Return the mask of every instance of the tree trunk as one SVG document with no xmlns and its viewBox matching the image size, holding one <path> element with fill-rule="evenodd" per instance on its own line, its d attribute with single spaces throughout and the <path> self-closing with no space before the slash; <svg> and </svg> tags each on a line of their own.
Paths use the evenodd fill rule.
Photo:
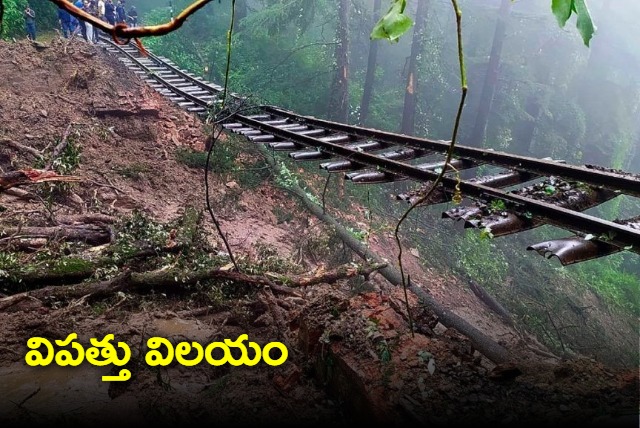
<svg viewBox="0 0 640 428">
<path fill-rule="evenodd" d="M 375 76 L 375 71 L 377 63 L 378 44 L 378 40 L 370 40 L 366 74 L 360 108 L 360 117 L 359 122 L 361 126 L 366 126 L 368 118 L 370 103 L 372 95 Z M 377 22 L 380 17 L 381 0 L 374 0 L 373 13 L 373 23 Z"/>
<path fill-rule="evenodd" d="M 527 113 L 527 117 L 519 121 L 519 122 L 514 128 L 512 152 L 520 155 L 531 156 L 531 148 L 538 118 L 541 110 L 541 99 L 542 95 L 538 91 L 529 95 L 525 104 L 525 112 Z"/>
<path fill-rule="evenodd" d="M 439 317 L 439 322 L 448 327 L 454 328 L 462 334 L 468 337 L 476 349 L 496 364 L 504 363 L 511 359 L 511 355 L 505 348 L 483 333 L 461 317 L 440 305 L 429 293 L 416 284 L 412 284 L 408 289 L 418 297 L 421 303 L 433 311 Z M 369 263 L 385 264 L 385 262 L 376 255 L 371 253 L 369 249 L 359 241 L 348 231 L 332 217 L 324 212 L 322 207 L 308 199 L 303 189 L 296 185 L 292 185 L 287 189 L 300 198 L 304 205 L 310 212 L 333 228 L 346 245 Z M 396 286 L 402 286 L 402 278 L 399 271 L 390 265 L 378 270 L 390 283 Z M 265 154 L 265 158 L 272 168 L 277 168 L 276 162 L 269 156 L 267 149 L 260 146 L 257 148 Z"/>
<path fill-rule="evenodd" d="M 418 57 L 423 51 L 424 41 L 424 30 L 429 0 L 418 0 L 410 56 L 408 62 L 407 78 L 401 127 L 400 132 L 407 135 L 413 135 L 415 130 L 415 118 L 417 101 L 418 83 L 417 69 Z"/>
<path fill-rule="evenodd" d="M 69 225 L 45 227 L 13 227 L 3 228 L 0 234 L 0 238 L 4 241 L 8 241 L 22 239 L 45 238 L 51 240 L 59 240 L 79 242 L 84 242 L 90 245 L 99 245 L 107 243 L 111 241 L 111 234 L 109 228 L 103 226 L 87 224 Z"/>
<path fill-rule="evenodd" d="M 248 13 L 247 0 L 237 0 L 235 6 L 235 17 L 234 22 L 235 30 L 240 30 L 242 26 L 242 20 L 246 17 Z"/>
<path fill-rule="evenodd" d="M 502 0 L 495 30 L 491 52 L 482 92 L 479 104 L 474 128 L 468 143 L 472 146 L 481 147 L 486 137 L 486 129 L 497 84 L 499 73 L 502 47 L 506 36 L 507 23 L 512 2 L 511 0 Z"/>
<path fill-rule="evenodd" d="M 349 113 L 349 103 L 348 74 L 349 62 L 348 58 L 349 48 L 348 27 L 350 8 L 350 0 L 339 0 L 338 21 L 336 37 L 337 41 L 335 52 L 335 57 L 337 68 L 332 87 L 328 112 L 328 116 L 333 120 L 344 123 L 348 123 Z"/>
</svg>

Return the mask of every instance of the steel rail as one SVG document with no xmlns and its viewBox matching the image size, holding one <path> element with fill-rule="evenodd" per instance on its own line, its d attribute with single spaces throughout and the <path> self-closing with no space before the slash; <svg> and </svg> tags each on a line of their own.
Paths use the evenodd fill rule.
<svg viewBox="0 0 640 428">
<path fill-rule="evenodd" d="M 521 213 L 529 212 L 544 218 L 546 223 L 552 224 L 571 231 L 602 235 L 607 235 L 610 239 L 610 243 L 621 247 L 640 246 L 640 230 L 636 230 L 623 225 L 533 199 L 517 195 L 491 187 L 466 181 L 460 181 L 460 188 L 463 194 L 473 197 L 483 199 L 489 198 L 500 199 L 510 203 Z M 283 139 L 293 140 L 308 147 L 318 148 L 331 154 L 376 168 L 392 174 L 403 176 L 421 182 L 434 181 L 439 174 L 434 171 L 424 170 L 411 165 L 372 154 L 351 149 L 344 146 L 275 127 L 243 115 L 236 115 L 235 120 Z M 444 187 L 452 189 L 456 186 L 458 180 L 446 176 L 441 180 Z"/>
<path fill-rule="evenodd" d="M 466 180 L 458 183 L 456 179 L 444 176 L 440 184 L 449 191 L 459 184 L 463 194 L 475 199 L 500 199 L 509 204 L 512 209 L 521 214 L 529 214 L 543 218 L 544 222 L 578 233 L 598 235 L 607 242 L 622 248 L 637 251 L 640 246 L 640 231 L 624 225 L 544 202 Z M 640 180 L 633 177 L 527 157 L 458 145 L 455 154 L 461 158 L 492 164 L 544 176 L 553 175 L 586 183 L 596 187 L 602 187 L 635 196 L 640 196 Z M 388 173 L 422 182 L 433 182 L 439 174 L 432 170 L 422 169 L 416 166 L 338 144 L 315 137 L 298 133 L 245 115 L 235 114 L 229 121 L 239 122 L 261 132 L 308 147 L 318 149 L 325 153 L 371 167 Z M 445 152 L 450 143 L 443 141 L 436 141 L 338 123 L 301 115 L 271 106 L 261 106 L 262 110 L 269 115 L 288 119 L 329 131 L 343 133 L 356 137 L 374 139 L 383 143 L 439 152 Z M 112 43 L 132 61 L 169 90 L 201 107 L 207 107 L 211 104 L 175 86 L 152 70 L 128 51 Z M 214 87 L 198 80 L 154 56 L 150 56 L 152 60 L 190 82 L 214 94 L 221 92 Z"/>
<path fill-rule="evenodd" d="M 588 168 L 502 152 L 465 146 L 457 144 L 454 152 L 454 156 L 511 169 L 525 170 L 541 176 L 548 176 L 552 175 L 598 187 L 602 187 L 640 198 L 640 177 L 627 176 Z M 292 119 L 310 125 L 363 138 L 368 138 L 386 143 L 419 149 L 447 153 L 450 143 L 446 141 L 439 141 L 415 137 L 352 125 L 338 123 L 309 116 L 302 116 L 292 112 L 271 106 L 263 106 L 264 111 L 275 115 Z"/>
</svg>

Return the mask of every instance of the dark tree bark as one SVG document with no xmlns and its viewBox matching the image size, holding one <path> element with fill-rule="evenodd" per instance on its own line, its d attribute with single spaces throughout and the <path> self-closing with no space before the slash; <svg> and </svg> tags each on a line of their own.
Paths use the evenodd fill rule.
<svg viewBox="0 0 640 428">
<path fill-rule="evenodd" d="M 379 40 L 371 40 L 370 42 L 368 56 L 367 68 L 360 108 L 360 116 L 359 123 L 364 126 L 367 124 L 369 112 L 370 103 L 372 95 L 375 76 L 375 71 L 377 63 L 378 44 Z M 381 0 L 374 0 L 373 13 L 373 23 L 377 22 L 380 17 Z"/>
<path fill-rule="evenodd" d="M 485 139 L 487 125 L 498 80 L 502 49 L 506 34 L 507 23 L 512 3 L 512 0 L 502 0 L 500 7 L 493 40 L 492 48 L 476 117 L 475 125 L 469 140 L 469 145 L 477 147 L 482 146 Z"/>
<path fill-rule="evenodd" d="M 408 62 L 407 78 L 401 127 L 400 132 L 407 135 L 413 135 L 415 130 L 415 118 L 417 101 L 418 83 L 417 69 L 418 57 L 423 51 L 424 43 L 424 31 L 429 0 L 418 0 L 410 55 Z"/>
<path fill-rule="evenodd" d="M 531 148 L 538 118 L 541 110 L 541 95 L 539 92 L 535 92 L 529 95 L 525 103 L 525 112 L 527 113 L 527 117 L 519 121 L 519 123 L 515 126 L 513 136 L 512 151 L 517 154 L 524 155 L 531 155 Z"/>
<path fill-rule="evenodd" d="M 335 52 L 335 57 L 337 68 L 332 87 L 328 112 L 328 116 L 332 119 L 344 123 L 348 123 L 349 113 L 349 96 L 348 85 L 349 77 L 348 73 L 349 65 L 349 60 L 348 58 L 349 50 L 348 26 L 350 10 L 350 0 L 340 0 L 338 10 L 338 21 L 336 37 L 337 41 Z"/>
<path fill-rule="evenodd" d="M 235 7 L 235 14 L 234 25 L 236 30 L 240 30 L 242 26 L 242 20 L 247 16 L 248 12 L 247 0 L 237 0 Z"/>
</svg>

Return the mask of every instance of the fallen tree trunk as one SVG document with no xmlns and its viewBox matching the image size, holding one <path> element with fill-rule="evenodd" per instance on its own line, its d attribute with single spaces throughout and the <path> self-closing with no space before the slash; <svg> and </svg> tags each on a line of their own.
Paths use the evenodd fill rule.
<svg viewBox="0 0 640 428">
<path fill-rule="evenodd" d="M 476 296 L 490 309 L 495 313 L 508 325 L 515 328 L 515 324 L 511 316 L 507 310 L 494 298 L 485 291 L 479 284 L 472 280 L 469 280 L 469 286 Z"/>
<path fill-rule="evenodd" d="M 139 273 L 124 273 L 111 280 L 85 284 L 58 286 L 50 286 L 17 294 L 0 299 L 0 311 L 26 298 L 68 300 L 87 296 L 96 297 L 103 297 L 121 291 L 133 291 L 155 287 L 182 287 L 202 281 L 215 279 L 230 280 L 262 287 L 269 287 L 272 291 L 293 296 L 300 296 L 293 287 L 308 286 L 311 282 L 307 276 L 302 276 L 301 283 L 296 283 L 294 279 L 288 278 L 287 285 L 278 284 L 265 276 L 244 274 L 239 272 L 224 270 L 220 268 L 215 268 L 198 271 L 187 272 L 179 269 L 162 269 L 154 271 Z M 314 283 L 325 283 L 329 281 L 335 281 L 353 276 L 359 272 L 372 272 L 375 267 L 364 267 L 342 266 L 337 269 L 322 275 L 312 276 Z"/>
<path fill-rule="evenodd" d="M 76 257 L 68 257 L 52 261 L 22 265 L 7 271 L 8 278 L 0 279 L 0 284 L 14 284 L 24 290 L 45 285 L 74 284 L 90 277 L 101 267 L 114 265 L 112 256 L 103 256 L 96 258 L 92 255 L 92 260 Z M 175 237 L 162 248 L 158 248 L 150 244 L 144 244 L 123 256 L 116 265 L 121 267 L 131 260 L 171 253 L 177 253 L 192 245 L 198 230 L 198 224 L 201 218 L 202 212 L 192 207 L 187 207 L 181 219 L 179 228 L 175 233 Z M 25 232 L 35 228 L 14 228 L 0 232 L 0 236 L 14 232 L 11 236 L 2 239 L 9 241 L 14 249 L 29 249 L 29 245 L 36 245 L 40 247 L 46 245 L 48 238 L 24 238 Z M 56 220 L 61 223 L 73 223 L 77 221 L 93 221 L 103 223 L 115 223 L 115 218 L 101 214 L 94 213 L 92 214 L 60 216 Z M 91 226 L 83 224 L 79 226 L 59 226 L 46 229 L 53 229 L 60 228 L 64 229 Z M 109 228 L 104 228 L 109 235 Z"/>
<path fill-rule="evenodd" d="M 438 316 L 440 322 L 447 327 L 454 328 L 470 339 L 475 348 L 493 362 L 498 364 L 506 362 L 511 359 L 509 352 L 495 341 L 462 318 L 451 311 L 445 308 L 423 289 L 415 284 L 407 287 L 428 307 Z M 334 228 L 339 237 L 357 254 L 369 262 L 384 263 L 377 255 L 371 253 L 368 248 L 355 238 L 348 230 L 338 223 L 336 219 L 324 212 L 322 207 L 307 198 L 303 189 L 296 185 L 291 185 L 287 188 L 301 199 L 306 208 L 317 217 Z M 402 277 L 399 271 L 391 266 L 387 266 L 379 271 L 388 281 L 397 286 L 402 286 Z M 258 146 L 267 161 L 274 169 L 278 168 L 270 153 L 262 147 Z"/>
<path fill-rule="evenodd" d="M 60 215 L 55 217 L 56 221 L 60 224 L 72 225 L 75 224 L 84 224 L 91 223 L 93 224 L 98 223 L 111 224 L 115 223 L 117 219 L 111 216 L 99 213 L 85 213 L 87 214 L 65 215 Z"/>
<path fill-rule="evenodd" d="M 140 273 L 132 273 L 130 281 L 134 287 L 147 286 L 171 286 L 177 283 L 188 285 L 211 279 L 225 279 L 260 286 L 267 286 L 277 291 L 281 291 L 294 295 L 298 294 L 292 288 L 314 285 L 324 283 L 329 283 L 359 275 L 367 275 L 387 264 L 381 263 L 373 266 L 360 266 L 344 265 L 330 271 L 313 275 L 302 275 L 290 277 L 277 275 L 277 280 L 284 285 L 278 284 L 267 276 L 257 275 L 250 275 L 239 272 L 217 268 L 186 273 L 179 269 L 171 269 Z"/>
<path fill-rule="evenodd" d="M 348 264 L 343 265 L 330 271 L 319 271 L 312 274 L 300 275 L 289 277 L 282 275 L 273 275 L 274 278 L 293 287 L 306 287 L 323 283 L 333 283 L 339 280 L 350 278 L 361 275 L 367 277 L 372 273 L 378 270 L 385 268 L 388 264 L 384 263 L 379 264 L 376 263 L 363 266 Z"/>
<path fill-rule="evenodd" d="M 10 188 L 22 185 L 29 185 L 38 183 L 51 181 L 72 182 L 82 181 L 80 177 L 59 175 L 53 171 L 33 169 L 23 169 L 0 174 L 0 193 L 1 193 Z"/>
<path fill-rule="evenodd" d="M 111 236 L 109 229 L 102 226 L 86 224 L 80 225 L 66 225 L 46 227 L 20 227 L 4 228 L 0 233 L 0 237 L 4 241 L 20 238 L 34 239 L 35 238 L 45 238 L 54 240 L 58 239 L 68 241 L 76 241 L 84 242 L 90 245 L 100 245 L 110 242 Z"/>
</svg>

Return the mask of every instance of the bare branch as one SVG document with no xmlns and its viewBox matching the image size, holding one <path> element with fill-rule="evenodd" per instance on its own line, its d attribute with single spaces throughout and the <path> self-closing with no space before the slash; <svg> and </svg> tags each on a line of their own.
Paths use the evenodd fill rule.
<svg viewBox="0 0 640 428">
<path fill-rule="evenodd" d="M 186 19 L 213 0 L 198 0 L 194 2 L 186 8 L 176 17 L 171 21 L 167 23 L 153 26 L 131 27 L 121 23 L 112 25 L 78 8 L 65 0 L 48 0 L 63 9 L 64 9 L 74 16 L 82 20 L 87 22 L 113 36 L 117 42 L 117 38 L 127 39 L 164 35 L 174 31 L 181 27 L 185 23 Z"/>
</svg>

